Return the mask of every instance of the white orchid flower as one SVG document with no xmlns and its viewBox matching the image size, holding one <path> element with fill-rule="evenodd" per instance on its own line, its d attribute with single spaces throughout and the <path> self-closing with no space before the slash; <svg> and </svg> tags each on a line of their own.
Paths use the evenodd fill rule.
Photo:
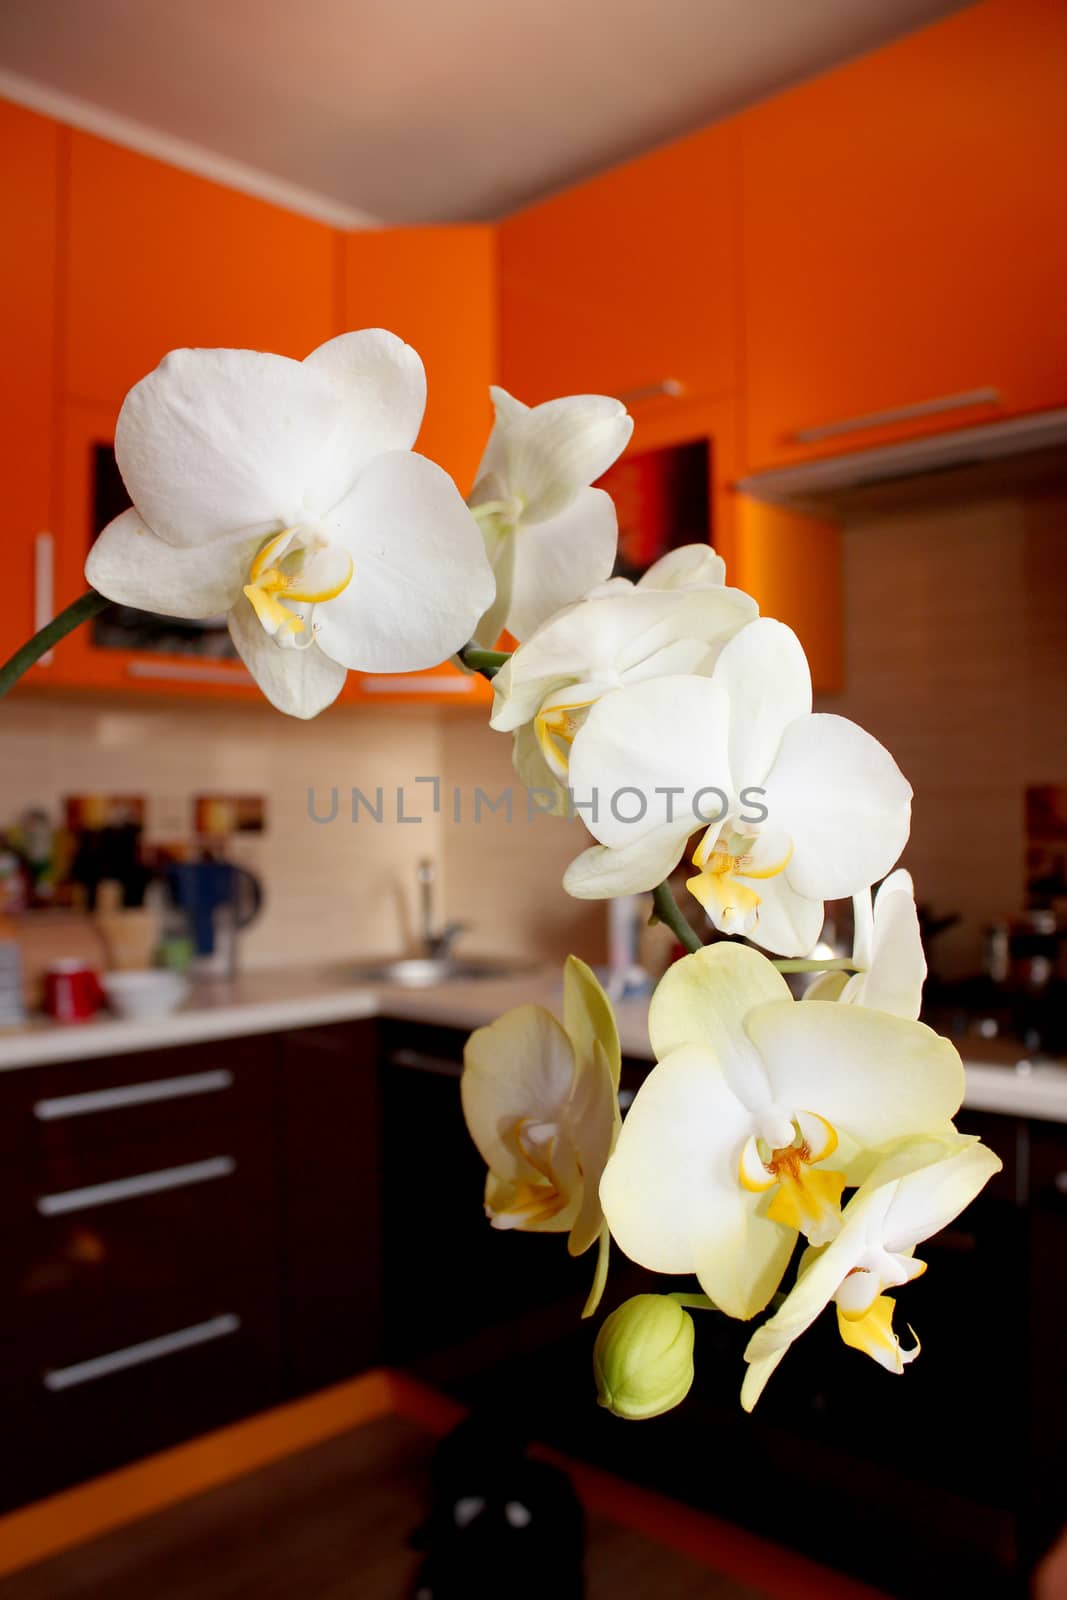
<svg viewBox="0 0 1067 1600">
<path fill-rule="evenodd" d="M 90 585 L 113 601 L 178 617 L 201 618 L 225 612 L 236 649 L 270 701 L 289 714 L 310 718 L 337 697 L 349 668 L 372 672 L 407 672 L 437 665 L 464 644 L 494 591 L 484 547 L 457 490 L 442 469 L 411 451 L 425 406 L 425 376 L 418 354 L 388 331 L 366 330 L 333 338 L 301 362 L 277 355 L 241 350 L 176 350 L 129 392 L 119 413 L 115 442 L 116 459 L 134 505 L 105 528 L 92 547 L 85 570 Z"/>
<path fill-rule="evenodd" d="M 589 830 L 599 842 L 570 864 L 563 887 L 577 898 L 599 898 L 648 891 L 674 871 L 695 828 L 703 829 L 688 886 L 720 932 L 745 936 L 780 956 L 804 956 L 815 946 L 823 923 L 823 901 L 856 894 L 891 870 L 909 836 L 911 789 L 885 748 L 855 724 L 835 715 L 812 713 L 811 672 L 793 630 L 771 619 L 757 619 L 724 646 L 709 677 L 678 675 L 634 684 L 596 702 L 574 741 L 569 764 L 570 787 Z"/>
<path fill-rule="evenodd" d="M 564 966 L 563 1025 L 543 1006 L 520 1006 L 472 1034 L 465 1048 L 461 1093 L 467 1128 L 489 1168 L 485 1196 L 486 1212 L 495 1228 L 568 1234 L 568 1252 L 576 1257 L 600 1239 L 606 1270 L 606 1234 L 597 1188 L 618 1132 L 619 1039 L 610 1002 L 589 967 L 572 955 Z"/>
<path fill-rule="evenodd" d="M 616 591 L 634 589 L 672 590 L 714 588 L 725 585 L 726 563 L 709 544 L 692 543 L 669 551 L 655 562 L 634 582 L 623 577 L 613 577 L 590 591 L 587 597 L 591 598 Z"/>
<path fill-rule="evenodd" d="M 634 424 L 621 402 L 599 395 L 571 396 L 528 407 L 497 386 L 490 389 L 496 417 L 469 502 L 483 535 L 496 582 L 496 596 L 477 626 L 475 638 L 491 647 L 505 627 L 518 639 L 527 638 L 543 621 L 608 578 L 615 559 L 618 533 L 615 507 L 607 492 L 590 487 L 623 452 Z"/>
<path fill-rule="evenodd" d="M 536 630 L 494 677 L 493 728 L 516 733 L 515 765 L 529 788 L 554 794 L 556 811 L 566 811 L 569 753 L 589 709 L 601 696 L 628 684 L 667 674 L 710 672 L 723 645 L 758 614 L 756 603 L 741 591 L 724 587 L 644 589 L 627 583 L 564 609 Z"/>
<path fill-rule="evenodd" d="M 652 999 L 648 1031 L 658 1063 L 637 1093 L 601 1182 L 601 1201 L 612 1235 L 628 1257 L 656 1273 L 695 1273 L 707 1295 L 729 1315 L 747 1319 L 763 1309 L 778 1286 L 800 1232 L 812 1243 L 827 1242 L 839 1229 L 841 1193 L 868 1177 L 881 1146 L 910 1134 L 951 1137 L 951 1118 L 963 1100 L 964 1070 L 955 1048 L 923 1025 L 854 1006 L 794 1001 L 783 978 L 764 956 L 744 946 L 721 942 L 680 960 L 663 977 Z"/>
<path fill-rule="evenodd" d="M 919 1353 L 919 1344 L 903 1349 L 891 1323 L 896 1302 L 884 1291 L 904 1285 L 925 1271 L 925 1263 L 914 1258 L 915 1247 L 952 1221 L 973 1199 L 1003 1163 L 974 1139 L 958 1135 L 948 1140 L 905 1140 L 879 1164 L 844 1209 L 840 1233 L 822 1252 L 808 1252 L 795 1285 L 775 1314 L 752 1336 L 744 1355 L 749 1366 L 742 1387 L 742 1406 L 751 1412 L 771 1375 L 794 1340 L 810 1327 L 832 1300 L 836 1303 L 838 1326 L 843 1342 L 864 1352 L 889 1371 L 899 1374 Z"/>
<path fill-rule="evenodd" d="M 853 961 L 858 970 L 854 973 L 830 972 L 820 975 L 805 993 L 804 999 L 833 1000 L 865 1006 L 915 1020 L 920 1015 L 923 984 L 927 973 L 911 876 L 905 869 L 898 869 L 883 881 L 872 902 L 870 890 L 853 897 L 855 927 Z"/>
</svg>

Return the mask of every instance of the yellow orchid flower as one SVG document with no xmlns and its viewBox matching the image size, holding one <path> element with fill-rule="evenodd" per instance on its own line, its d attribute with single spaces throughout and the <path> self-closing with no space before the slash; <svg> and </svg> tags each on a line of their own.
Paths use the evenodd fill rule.
<svg viewBox="0 0 1067 1600">
<path fill-rule="evenodd" d="M 472 1034 L 465 1049 L 461 1093 L 467 1127 L 488 1167 L 485 1208 L 493 1227 L 568 1234 L 568 1250 L 575 1257 L 600 1242 L 597 1277 L 586 1315 L 596 1308 L 606 1273 L 607 1236 L 597 1187 L 619 1131 L 618 1087 L 621 1059 L 617 1029 L 609 1000 L 588 965 L 571 955 L 564 967 L 562 1024 L 542 1006 L 522 1005 Z"/>
</svg>

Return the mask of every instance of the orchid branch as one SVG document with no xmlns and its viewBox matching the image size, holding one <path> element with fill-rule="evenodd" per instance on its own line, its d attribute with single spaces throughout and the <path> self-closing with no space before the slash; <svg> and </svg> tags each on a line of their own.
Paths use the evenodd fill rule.
<svg viewBox="0 0 1067 1600">
<path fill-rule="evenodd" d="M 653 889 L 654 913 L 655 917 L 672 931 L 678 940 L 689 953 L 695 953 L 704 948 L 703 941 L 681 913 L 667 879 Z"/>
<path fill-rule="evenodd" d="M 4 696 L 26 672 L 60 641 L 84 622 L 105 609 L 111 602 L 93 589 L 89 589 L 56 616 L 15 652 L 0 669 L 0 697 Z"/>
<path fill-rule="evenodd" d="M 459 658 L 468 668 L 483 675 L 487 680 L 492 681 L 498 671 L 510 658 L 511 652 L 485 649 L 468 643 L 458 652 Z"/>
</svg>

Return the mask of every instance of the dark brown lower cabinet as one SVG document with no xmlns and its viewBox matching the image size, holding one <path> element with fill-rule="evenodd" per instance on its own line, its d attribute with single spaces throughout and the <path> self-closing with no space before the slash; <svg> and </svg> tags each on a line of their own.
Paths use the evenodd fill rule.
<svg viewBox="0 0 1067 1600">
<path fill-rule="evenodd" d="M 4 1310 L 0 1335 L 0 1506 L 15 1506 L 363 1369 L 379 1358 L 380 1250 L 376 1048 L 374 1024 L 357 1023 L 215 1042 L 13 1072 L 0 1076 L 0 1277 Z"/>
</svg>

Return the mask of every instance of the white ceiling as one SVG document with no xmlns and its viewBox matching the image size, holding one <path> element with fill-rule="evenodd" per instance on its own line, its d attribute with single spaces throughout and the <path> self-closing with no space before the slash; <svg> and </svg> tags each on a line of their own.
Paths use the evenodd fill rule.
<svg viewBox="0 0 1067 1600">
<path fill-rule="evenodd" d="M 489 219 L 682 132 L 706 124 L 788 84 L 957 8 L 959 0 L 267 0 L 0 0 L 0 92 L 189 166 L 211 167 L 241 187 L 259 188 L 333 220 L 431 221 Z"/>
</svg>

